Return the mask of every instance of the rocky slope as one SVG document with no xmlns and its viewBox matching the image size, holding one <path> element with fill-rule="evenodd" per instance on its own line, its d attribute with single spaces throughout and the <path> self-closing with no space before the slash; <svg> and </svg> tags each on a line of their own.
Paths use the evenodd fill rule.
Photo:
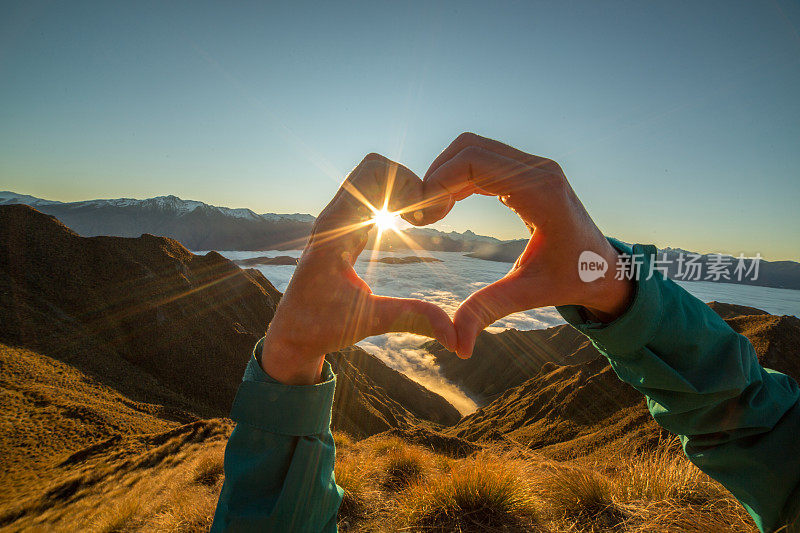
<svg viewBox="0 0 800 533">
<path fill-rule="evenodd" d="M 406 428 L 425 422 L 448 426 L 456 423 L 461 417 L 458 411 L 442 397 L 430 391 L 404 375 L 390 368 L 378 359 L 359 347 L 353 346 L 326 356 L 337 375 L 337 387 L 335 401 L 333 427 L 356 436 L 367 436 L 393 428 Z"/>
<path fill-rule="evenodd" d="M 71 517 L 79 506 L 84 519 L 105 490 L 113 490 L 113 480 L 125 478 L 135 485 L 142 476 L 171 467 L 186 447 L 206 446 L 211 438 L 220 452 L 231 421 L 207 421 L 200 418 L 227 415 L 253 345 L 264 332 L 281 295 L 257 270 L 243 270 L 214 251 L 198 257 L 172 239 L 147 235 L 138 238 L 80 237 L 54 218 L 22 205 L 0 206 L 0 453 L 5 458 L 0 480 L 4 488 L 0 501 L 0 526 L 16 523 L 35 528 L 58 522 L 64 528 L 60 508 L 70 506 Z M 455 423 L 461 416 L 450 404 L 358 347 L 327 355 L 338 375 L 333 426 L 359 438 L 395 428 L 434 428 Z M 182 432 L 194 435 L 185 445 L 175 441 Z"/>
<path fill-rule="evenodd" d="M 472 357 L 466 360 L 462 360 L 435 341 L 426 342 L 422 347 L 432 353 L 443 375 L 463 388 L 471 396 L 488 403 L 510 388 L 518 385 L 537 374 L 545 363 L 575 364 L 596 358 L 599 354 L 592 346 L 588 339 L 570 326 L 563 325 L 541 330 L 522 331 L 511 329 L 495 334 L 484 332 L 479 334 Z"/>
<path fill-rule="evenodd" d="M 0 342 L 25 347 L 66 362 L 130 397 L 206 414 L 226 416 L 253 345 L 262 336 L 281 295 L 257 270 L 243 270 L 213 251 L 203 256 L 194 255 L 174 240 L 147 235 L 134 239 L 111 237 L 79 237 L 55 219 L 24 205 L 0 206 Z M 414 413 L 441 423 L 453 423 L 458 417 L 453 407 L 439 397 L 389 368 L 362 349 L 351 348 L 353 372 L 366 374 L 353 382 L 363 382 L 372 395 L 390 403 L 399 401 Z M 395 391 L 399 397 L 393 401 L 372 389 Z"/>
<path fill-rule="evenodd" d="M 257 270 L 242 270 L 214 251 L 198 257 L 172 239 L 147 235 L 134 239 L 114 237 L 81 238 L 56 220 L 25 205 L 0 206 L 0 342 L 30 349 L 68 363 L 132 399 L 163 404 L 203 414 L 227 415 L 249 353 L 271 318 L 280 294 Z"/>
</svg>

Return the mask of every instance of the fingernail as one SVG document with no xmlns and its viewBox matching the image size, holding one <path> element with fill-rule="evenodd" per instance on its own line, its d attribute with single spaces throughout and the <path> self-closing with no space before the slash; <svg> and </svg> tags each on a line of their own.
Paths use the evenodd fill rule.
<svg viewBox="0 0 800 533">
<path fill-rule="evenodd" d="M 470 343 L 462 349 L 463 357 L 463 358 L 467 359 L 470 358 L 473 352 L 474 348 L 474 342 Z"/>
<path fill-rule="evenodd" d="M 470 358 L 471 356 L 471 351 L 473 350 L 460 346 L 456 348 L 455 352 L 459 358 L 466 359 Z"/>
</svg>

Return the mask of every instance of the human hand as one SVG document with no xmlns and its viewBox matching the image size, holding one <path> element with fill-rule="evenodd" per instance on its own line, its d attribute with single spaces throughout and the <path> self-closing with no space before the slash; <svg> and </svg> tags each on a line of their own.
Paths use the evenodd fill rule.
<svg viewBox="0 0 800 533">
<path fill-rule="evenodd" d="M 309 240 L 266 334 L 261 360 L 262 367 L 270 376 L 286 384 L 304 385 L 316 383 L 319 379 L 325 354 L 353 344 L 366 337 L 396 331 L 409 332 L 433 337 L 451 350 L 456 348 L 455 329 L 448 315 L 436 305 L 418 300 L 374 295 L 366 283 L 356 274 L 353 265 L 366 244 L 373 214 L 368 205 L 382 207 L 388 195 L 388 210 L 401 213 L 403 218 L 413 224 L 419 224 L 423 217 L 420 209 L 423 204 L 423 181 L 408 169 L 377 154 L 369 154 L 348 176 L 333 199 L 317 218 Z"/>
<path fill-rule="evenodd" d="M 437 203 L 424 210 L 423 222 L 427 224 L 442 218 L 449 212 L 455 202 L 475 193 L 496 196 L 522 218 L 532 234 L 528 244 L 509 272 L 499 280 L 478 290 L 460 305 L 453 319 L 458 337 L 457 354 L 462 357 L 470 357 L 478 332 L 507 314 L 545 306 L 570 304 L 583 306 L 600 321 L 609 322 L 626 311 L 633 294 L 633 281 L 605 277 L 589 282 L 582 281 L 577 273 L 580 253 L 589 250 L 603 257 L 609 265 L 615 265 L 618 255 L 594 223 L 572 189 L 558 164 L 548 159 L 528 154 L 499 142 L 466 132 L 460 136 L 433 162 L 424 178 L 425 197 L 438 199 Z"/>
</svg>

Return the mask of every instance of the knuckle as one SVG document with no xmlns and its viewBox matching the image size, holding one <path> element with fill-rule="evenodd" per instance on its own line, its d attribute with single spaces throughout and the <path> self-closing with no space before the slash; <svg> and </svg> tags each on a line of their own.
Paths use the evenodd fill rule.
<svg viewBox="0 0 800 533">
<path fill-rule="evenodd" d="M 536 176 L 536 181 L 540 183 L 544 186 L 556 188 L 565 186 L 567 182 L 565 174 L 558 163 L 550 159 L 544 158 L 532 165 L 533 176 Z"/>
<path fill-rule="evenodd" d="M 554 174 L 563 175 L 563 171 L 559 164 L 553 160 L 549 159 L 545 159 L 543 163 L 543 168 Z"/>
<path fill-rule="evenodd" d="M 480 141 L 481 137 L 475 133 L 469 132 L 463 132 L 456 138 L 455 142 L 461 145 L 465 145 L 474 144 Z"/>
<path fill-rule="evenodd" d="M 480 147 L 475 145 L 469 145 L 463 149 L 460 153 L 464 156 L 468 158 L 473 158 L 481 154 L 484 150 Z"/>
<path fill-rule="evenodd" d="M 377 153 L 371 152 L 366 155 L 362 161 L 363 162 L 386 162 L 390 160 L 382 155 Z"/>
</svg>

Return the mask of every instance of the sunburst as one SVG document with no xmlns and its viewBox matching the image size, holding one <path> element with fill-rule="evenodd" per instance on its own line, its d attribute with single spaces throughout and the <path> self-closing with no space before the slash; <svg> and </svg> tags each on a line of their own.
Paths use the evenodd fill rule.
<svg viewBox="0 0 800 533">
<path fill-rule="evenodd" d="M 369 222 L 374 223 L 380 233 L 388 231 L 399 231 L 399 213 L 390 211 L 386 207 L 379 209 L 373 209 L 373 219 Z"/>
</svg>

